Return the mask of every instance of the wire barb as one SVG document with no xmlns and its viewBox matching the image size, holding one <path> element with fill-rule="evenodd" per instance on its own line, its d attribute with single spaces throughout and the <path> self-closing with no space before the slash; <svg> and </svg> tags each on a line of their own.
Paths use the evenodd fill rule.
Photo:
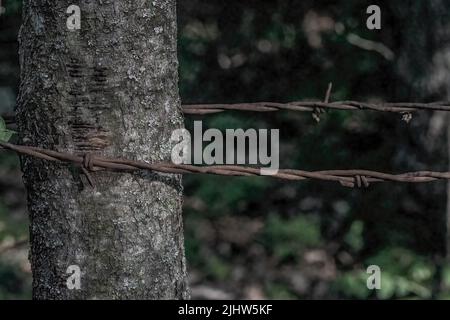
<svg viewBox="0 0 450 320">
<path fill-rule="evenodd" d="M 91 176 L 90 171 L 94 171 L 94 156 L 90 153 L 86 153 L 83 157 L 83 162 L 81 166 L 82 170 L 88 181 L 91 187 L 94 189 L 96 188 L 94 178 Z"/>
<path fill-rule="evenodd" d="M 326 109 L 325 109 L 321 107 L 315 107 L 313 112 L 312 113 L 312 117 L 318 124 L 321 120 L 320 116 L 325 113 L 326 113 Z M 331 94 L 332 89 L 333 85 L 332 83 L 329 83 L 326 93 L 324 101 L 325 104 L 328 104 L 330 100 Z"/>
</svg>

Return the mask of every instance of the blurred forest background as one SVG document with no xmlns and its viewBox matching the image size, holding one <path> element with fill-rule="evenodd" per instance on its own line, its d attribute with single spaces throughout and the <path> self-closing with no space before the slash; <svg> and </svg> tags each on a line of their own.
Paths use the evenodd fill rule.
<svg viewBox="0 0 450 320">
<path fill-rule="evenodd" d="M 445 182 L 414 186 L 387 183 L 371 186 L 368 190 L 347 189 L 337 184 L 318 182 L 287 182 L 264 178 L 235 178 L 204 176 L 186 176 L 184 180 L 186 249 L 193 298 L 222 299 L 333 299 L 409 299 L 450 298 L 450 268 L 446 260 L 446 234 L 447 186 Z M 329 82 L 334 84 L 331 100 L 394 101 L 422 101 L 448 100 L 450 69 L 449 5 L 442 1 L 376 1 L 382 9 L 382 29 L 371 31 L 366 28 L 366 8 L 374 1 L 253 0 L 241 1 L 179 0 L 179 36 L 180 90 L 183 103 L 220 103 L 268 101 L 322 100 Z M 310 170 L 362 168 L 391 172 L 428 169 L 448 171 L 447 118 L 441 113 L 415 115 L 411 123 L 404 122 L 399 115 L 364 112 L 327 112 L 318 124 L 308 113 L 281 112 L 268 114 L 228 113 L 203 117 L 207 126 L 219 128 L 279 128 L 281 142 L 280 167 Z M 0 299 L 31 298 L 31 275 L 28 261 L 26 195 L 22 184 L 18 158 L 10 153 L 0 152 Z M 21 22 L 21 0 L 1 1 L 7 11 L 0 18 L 0 113 L 11 112 L 14 108 L 19 81 L 17 33 Z M 374 263 L 382 269 L 382 290 L 371 291 L 366 288 L 366 267 Z M 191 128 L 196 117 L 186 117 L 186 127 Z"/>
</svg>

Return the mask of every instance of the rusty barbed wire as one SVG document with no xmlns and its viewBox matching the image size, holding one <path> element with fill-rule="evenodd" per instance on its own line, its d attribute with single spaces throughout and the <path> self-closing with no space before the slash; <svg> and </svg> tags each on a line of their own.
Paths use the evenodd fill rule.
<svg viewBox="0 0 450 320">
<path fill-rule="evenodd" d="M 265 112 L 273 112 L 285 110 L 301 112 L 311 112 L 314 118 L 318 123 L 320 120 L 320 115 L 327 110 L 344 110 L 348 111 L 365 110 L 382 112 L 399 113 L 403 115 L 401 119 L 409 123 L 412 118 L 412 113 L 418 111 L 450 111 L 450 102 L 414 103 L 393 103 L 389 102 L 381 103 L 374 103 L 351 101 L 342 101 L 330 102 L 333 84 L 329 83 L 323 102 L 317 101 L 297 101 L 285 103 L 269 102 L 244 103 L 228 104 L 197 104 L 183 105 L 182 108 L 185 115 L 201 115 L 219 113 L 226 111 L 242 111 Z"/>
<path fill-rule="evenodd" d="M 190 165 L 178 165 L 170 163 L 159 163 L 153 164 L 142 161 L 137 161 L 125 159 L 113 159 L 91 154 L 78 155 L 28 146 L 22 146 L 4 142 L 0 142 L 0 147 L 4 149 L 16 152 L 16 153 L 54 162 L 72 163 L 81 167 L 91 185 L 94 186 L 94 182 L 89 173 L 103 170 L 131 172 L 141 170 L 147 170 L 172 174 L 209 174 L 225 176 L 241 176 L 245 177 L 256 176 L 262 176 L 259 168 L 230 165 L 198 166 Z M 347 170 L 309 171 L 286 169 L 282 169 L 276 174 L 269 177 L 295 181 L 314 180 L 318 180 L 332 182 L 337 182 L 346 187 L 355 188 L 368 188 L 372 183 L 385 182 L 418 183 L 431 182 L 441 180 L 450 180 L 450 172 L 441 172 L 425 171 L 411 172 L 399 174 L 391 174 L 366 170 Z"/>
<path fill-rule="evenodd" d="M 199 104 L 183 105 L 183 113 L 192 115 L 196 114 L 201 115 L 219 113 L 232 110 L 237 111 L 270 112 L 285 110 L 304 112 L 314 112 L 316 108 L 335 110 L 345 110 L 349 111 L 364 110 L 405 114 L 409 114 L 418 111 L 450 111 L 450 102 L 414 103 L 392 103 L 388 102 L 379 104 L 373 103 L 351 101 L 319 102 L 298 101 L 286 103 L 266 102 L 247 103 L 227 104 Z"/>
<path fill-rule="evenodd" d="M 373 103 L 353 101 L 320 102 L 296 101 L 287 103 L 267 102 L 241 103 L 229 104 L 194 104 L 182 105 L 182 110 L 185 115 L 204 115 L 221 113 L 227 111 L 262 112 L 292 111 L 301 112 L 308 112 L 312 113 L 315 120 L 326 110 L 359 111 L 372 111 L 394 113 L 401 114 L 404 121 L 409 122 L 412 118 L 412 113 L 420 111 L 441 111 L 450 112 L 450 102 L 414 103 L 405 102 L 393 103 L 388 102 L 384 103 Z M 6 124 L 11 125 L 15 123 L 15 117 L 11 114 L 4 114 L 0 116 L 5 120 Z"/>
</svg>

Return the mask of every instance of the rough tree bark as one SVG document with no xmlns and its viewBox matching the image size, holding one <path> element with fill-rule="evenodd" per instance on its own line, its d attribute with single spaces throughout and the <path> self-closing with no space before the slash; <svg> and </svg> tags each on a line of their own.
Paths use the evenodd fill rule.
<svg viewBox="0 0 450 320">
<path fill-rule="evenodd" d="M 414 1 L 392 2 L 393 7 L 400 22 L 398 27 L 401 31 L 400 44 L 401 48 L 398 63 L 398 69 L 404 81 L 403 88 L 409 86 L 409 93 L 403 92 L 403 98 L 419 101 L 450 101 L 450 2 L 446 0 L 430 0 L 428 1 Z M 410 136 L 404 145 L 409 149 L 403 154 L 408 154 L 408 168 L 421 170 L 427 168 L 444 171 L 448 170 L 450 141 L 450 129 L 447 134 L 449 123 L 448 115 L 442 112 L 435 112 L 431 114 L 425 113 L 417 115 L 411 124 Z M 430 239 L 435 248 L 435 260 L 437 269 L 434 293 L 440 293 L 441 273 L 445 258 L 450 256 L 450 183 L 447 188 L 447 204 L 445 198 L 446 191 L 444 184 L 437 183 L 411 187 L 411 194 L 415 195 L 413 202 L 420 203 L 419 207 L 423 208 L 417 218 L 426 221 L 425 226 L 432 227 L 431 232 L 434 236 Z"/>
<path fill-rule="evenodd" d="M 82 154 L 89 153 L 112 157 L 122 157 L 153 162 L 170 159 L 170 137 L 173 130 L 184 126 L 179 106 L 176 39 L 176 0 L 135 0 L 83 1 L 75 3 L 71 1 L 25 0 L 20 40 L 21 86 L 17 110 L 20 137 L 23 144 Z M 55 164 L 26 157 L 21 160 L 27 189 L 30 218 L 31 250 L 30 254 L 33 276 L 33 296 L 37 299 L 179 299 L 188 298 L 186 279 L 181 209 L 182 203 L 181 176 L 150 173 L 133 174 L 102 172 L 92 174 L 96 182 L 96 190 L 90 187 L 80 169 L 64 164 Z M 81 10 L 81 30 L 69 31 L 66 26 L 68 6 L 79 3 Z M 81 268 L 81 290 L 69 290 L 66 285 L 67 270 L 72 264 Z"/>
</svg>

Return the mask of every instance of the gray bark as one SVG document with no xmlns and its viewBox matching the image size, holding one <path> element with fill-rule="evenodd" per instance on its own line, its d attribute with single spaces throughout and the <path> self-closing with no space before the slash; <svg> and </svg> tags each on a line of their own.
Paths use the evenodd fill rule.
<svg viewBox="0 0 450 320">
<path fill-rule="evenodd" d="M 450 101 L 450 3 L 445 0 L 432 0 L 424 2 L 404 3 L 409 8 L 403 11 L 409 14 L 403 15 L 408 27 L 405 31 L 405 46 L 399 63 L 400 71 L 407 83 L 411 85 L 411 98 L 417 100 Z M 422 161 L 416 161 L 419 168 L 423 162 L 430 168 L 445 171 L 448 167 L 448 145 L 447 136 L 448 118 L 445 112 L 435 112 L 430 115 L 423 113 L 417 121 L 417 125 L 413 126 L 417 146 L 416 154 L 422 153 Z M 430 202 L 442 199 L 442 211 L 436 220 L 439 228 L 447 239 L 443 241 L 442 255 L 449 255 L 449 231 L 448 224 L 450 220 L 450 184 L 447 193 L 447 204 L 442 196 L 445 192 L 443 184 L 436 184 L 433 191 L 430 185 L 425 186 L 429 191 L 421 190 L 431 195 Z"/>
<path fill-rule="evenodd" d="M 176 0 L 138 0 L 78 1 L 81 8 L 81 31 L 69 31 L 66 26 L 67 10 L 73 1 L 25 0 L 20 36 L 21 86 L 17 110 L 20 137 L 23 144 L 79 154 L 91 153 L 109 157 L 127 158 L 152 162 L 170 160 L 170 137 L 173 130 L 183 126 L 178 90 L 176 34 Z M 96 189 L 92 189 L 79 169 L 67 164 L 57 164 L 24 157 L 22 163 L 25 184 L 27 188 L 30 219 L 31 250 L 30 254 L 33 276 L 33 297 L 37 299 L 181 299 L 188 298 L 184 252 L 182 217 L 182 188 L 180 176 L 141 172 L 136 174 L 104 172 L 92 173 L 96 183 Z M 77 264 L 81 270 L 81 290 L 69 290 L 66 285 L 67 267 Z"/>
<path fill-rule="evenodd" d="M 450 101 L 450 2 L 446 0 L 430 0 L 428 1 L 407 1 L 393 4 L 401 21 L 402 31 L 402 48 L 398 66 L 405 83 L 410 85 L 409 100 L 424 101 Z M 450 129 L 447 134 L 449 119 L 446 113 L 440 112 L 422 113 L 413 120 L 411 130 L 411 136 L 406 144 L 409 149 L 403 154 L 408 154 L 410 168 L 421 170 L 426 168 L 434 170 L 444 171 L 448 170 L 450 141 Z M 446 189 L 444 183 L 436 183 L 413 187 L 420 196 L 421 201 L 415 198 L 414 202 L 424 202 L 419 205 L 423 210 L 417 218 L 434 222 L 434 228 L 430 231 L 436 234 L 431 239 L 435 248 L 435 259 L 437 270 L 434 293 L 438 294 L 440 290 L 442 271 L 445 257 L 450 255 L 450 183 Z M 445 197 L 447 192 L 447 202 Z"/>
</svg>

